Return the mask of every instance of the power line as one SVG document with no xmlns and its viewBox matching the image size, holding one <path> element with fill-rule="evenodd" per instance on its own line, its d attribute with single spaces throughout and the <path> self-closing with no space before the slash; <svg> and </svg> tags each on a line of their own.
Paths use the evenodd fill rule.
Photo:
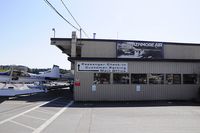
<svg viewBox="0 0 200 133">
<path fill-rule="evenodd" d="M 70 25 L 78 31 L 80 31 L 80 29 L 76 27 L 72 24 L 63 16 L 59 13 L 56 9 L 48 0 L 44 0 L 45 3 L 53 9 L 56 13 Z"/>
<path fill-rule="evenodd" d="M 76 23 L 79 27 L 80 28 L 80 32 L 83 31 L 84 34 L 89 38 L 89 37 L 86 32 L 82 29 L 80 25 L 70 11 L 67 7 L 65 3 L 64 4 L 63 0 L 60 0 L 65 8 L 71 16 Z M 81 34 L 82 33 L 80 33 L 80 34 Z"/>
<path fill-rule="evenodd" d="M 82 29 L 83 33 L 89 38 L 90 38 L 86 32 Z"/>
<path fill-rule="evenodd" d="M 80 29 L 81 27 L 78 22 L 77 22 L 75 18 L 67 7 L 65 3 L 64 4 L 63 0 L 60 0 L 65 8 L 71 16 L 76 23 L 79 27 Z"/>
</svg>

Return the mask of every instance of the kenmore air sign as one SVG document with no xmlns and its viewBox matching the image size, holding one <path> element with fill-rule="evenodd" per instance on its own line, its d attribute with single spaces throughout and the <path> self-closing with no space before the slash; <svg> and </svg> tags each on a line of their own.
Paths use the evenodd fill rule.
<svg viewBox="0 0 200 133">
<path fill-rule="evenodd" d="M 163 58 L 163 43 L 157 42 L 148 42 L 132 41 L 124 41 L 122 42 L 117 42 L 117 58 L 133 58 L 150 59 L 159 59 Z"/>
</svg>

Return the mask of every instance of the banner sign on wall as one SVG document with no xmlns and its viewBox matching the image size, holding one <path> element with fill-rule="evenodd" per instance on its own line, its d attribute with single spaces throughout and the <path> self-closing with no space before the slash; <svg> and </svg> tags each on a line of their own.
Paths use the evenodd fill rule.
<svg viewBox="0 0 200 133">
<path fill-rule="evenodd" d="M 77 71 L 89 71 L 104 72 L 128 72 L 128 63 L 113 63 L 97 62 L 78 62 L 77 65 Z"/>
<path fill-rule="evenodd" d="M 117 42 L 117 58 L 133 58 L 154 59 L 159 59 L 163 58 L 163 43 L 157 42 L 148 42 L 134 41 L 128 42 L 123 41 L 125 42 Z"/>
</svg>

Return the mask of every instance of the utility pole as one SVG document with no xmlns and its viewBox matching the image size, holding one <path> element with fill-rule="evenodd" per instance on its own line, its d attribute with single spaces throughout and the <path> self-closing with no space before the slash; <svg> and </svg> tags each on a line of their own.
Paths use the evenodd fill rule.
<svg viewBox="0 0 200 133">
<path fill-rule="evenodd" d="M 82 28 L 80 28 L 80 40 L 82 37 Z"/>
</svg>

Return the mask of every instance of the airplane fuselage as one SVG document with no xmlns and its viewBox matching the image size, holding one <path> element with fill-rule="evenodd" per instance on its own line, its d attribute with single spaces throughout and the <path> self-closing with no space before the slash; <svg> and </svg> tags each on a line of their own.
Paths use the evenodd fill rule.
<svg viewBox="0 0 200 133">
<path fill-rule="evenodd" d="M 51 70 L 47 71 L 42 74 L 36 74 L 26 73 L 22 71 L 17 71 L 11 70 L 6 72 L 0 73 L 0 82 L 3 83 L 28 83 L 41 82 L 45 82 L 53 80 L 56 80 L 60 78 L 60 76 L 59 67 L 57 66 L 53 66 L 53 68 Z"/>
</svg>

